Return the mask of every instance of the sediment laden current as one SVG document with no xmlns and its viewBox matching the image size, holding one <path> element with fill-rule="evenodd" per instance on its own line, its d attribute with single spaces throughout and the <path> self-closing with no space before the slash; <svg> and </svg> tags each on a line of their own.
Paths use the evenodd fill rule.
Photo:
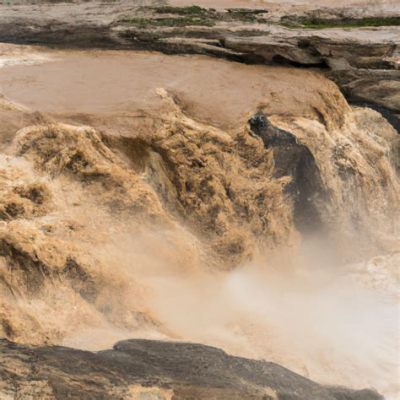
<svg viewBox="0 0 400 400">
<path fill-rule="evenodd" d="M 153 130 L 132 136 L 108 135 L 88 126 L 67 125 L 2 100 L 1 109 L 32 122 L 18 131 L 4 148 L 0 161 L 0 336 L 22 343 L 63 344 L 84 348 L 103 348 L 122 338 L 137 337 L 186 339 L 216 345 L 236 354 L 274 360 L 316 380 L 359 386 L 371 386 L 390 394 L 396 393 L 396 339 L 397 319 L 396 266 L 399 262 L 400 140 L 393 128 L 378 112 L 365 108 L 350 108 L 333 85 L 332 92 L 314 118 L 267 115 L 260 105 L 239 129 L 232 133 L 197 121 L 186 115 L 166 90 L 157 90 L 163 100 L 164 110 Z M 354 333 L 369 330 L 364 339 Z"/>
</svg>

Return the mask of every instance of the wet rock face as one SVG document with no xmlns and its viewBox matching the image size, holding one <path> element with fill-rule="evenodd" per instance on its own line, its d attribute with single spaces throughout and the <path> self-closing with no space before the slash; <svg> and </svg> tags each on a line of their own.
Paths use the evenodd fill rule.
<svg viewBox="0 0 400 400">
<path fill-rule="evenodd" d="M 270 124 L 270 123 L 266 117 L 263 113 L 258 112 L 251 117 L 248 122 L 249 122 L 250 132 L 260 137 L 263 141 L 266 148 L 273 146 L 286 145 L 295 145 L 296 141 L 295 136 L 291 134 Z"/>
<path fill-rule="evenodd" d="M 250 133 L 261 138 L 266 149 L 272 149 L 274 160 L 274 177 L 279 178 L 287 176 L 291 178 L 285 189 L 286 195 L 291 199 L 293 206 L 293 216 L 296 227 L 301 231 L 312 231 L 323 228 L 322 216 L 319 207 L 320 203 L 329 201 L 326 189 L 323 185 L 319 169 L 311 152 L 306 146 L 298 142 L 293 134 L 277 127 L 273 126 L 262 112 L 258 112 L 251 117 L 248 122 Z"/>
<path fill-rule="evenodd" d="M 335 81 L 341 88 L 345 95 L 352 103 L 370 107 L 381 113 L 392 125 L 400 133 L 400 70 L 395 70 L 388 68 L 356 70 L 355 68 L 334 70 L 329 73 L 329 78 Z"/>
<path fill-rule="evenodd" d="M 379 394 L 371 390 L 354 391 L 341 388 L 323 387 L 276 364 L 230 356 L 218 349 L 197 344 L 166 342 L 145 340 L 130 340 L 117 343 L 112 350 L 94 353 L 61 347 L 32 347 L 13 344 L 6 340 L 0 340 L 0 397 L 5 398 L 78 399 L 145 399 L 170 400 L 207 399 L 226 400 L 230 399 L 243 400 L 307 400 L 311 399 L 328 400 L 379 400 L 383 399 Z"/>
</svg>

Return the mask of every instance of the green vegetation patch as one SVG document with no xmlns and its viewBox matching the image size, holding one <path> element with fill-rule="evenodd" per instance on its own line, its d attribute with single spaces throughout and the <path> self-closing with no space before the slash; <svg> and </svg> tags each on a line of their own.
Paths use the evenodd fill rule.
<svg viewBox="0 0 400 400">
<path fill-rule="evenodd" d="M 210 19 L 198 17 L 188 16 L 189 17 L 171 18 L 127 18 L 122 21 L 135 26 L 139 28 L 158 27 L 173 27 L 196 26 L 212 26 L 216 23 Z"/>
<path fill-rule="evenodd" d="M 259 18 L 259 15 L 263 15 L 267 13 L 268 13 L 268 11 L 263 9 L 253 9 L 233 8 L 229 8 L 231 9 L 227 9 L 228 15 L 232 18 L 238 20 L 249 22 L 255 22 L 257 21 L 262 22 L 266 21 L 262 18 Z"/>
<path fill-rule="evenodd" d="M 342 20 L 311 18 L 311 19 L 295 21 L 283 20 L 282 24 L 288 27 L 301 27 L 313 29 L 343 28 L 375 27 L 390 26 L 400 26 L 400 17 L 389 17 L 383 18 L 371 17 L 366 18 L 354 19 L 340 19 Z"/>
<path fill-rule="evenodd" d="M 212 8 L 209 9 L 194 5 L 196 6 L 184 7 L 161 6 L 157 7 L 144 7 L 140 10 L 143 12 L 142 16 L 136 17 L 127 17 L 121 21 L 133 25 L 138 28 L 165 27 L 205 26 L 213 26 L 219 21 L 227 21 L 260 22 L 257 15 L 267 12 L 263 10 L 230 9 L 225 12 L 219 12 Z"/>
<path fill-rule="evenodd" d="M 208 10 L 208 9 L 199 6 L 193 5 L 195 6 L 185 7 L 177 7 L 167 6 L 155 7 L 154 9 L 157 13 L 162 14 L 188 15 L 193 16 L 203 16 L 208 15 L 216 11 L 213 9 Z"/>
</svg>

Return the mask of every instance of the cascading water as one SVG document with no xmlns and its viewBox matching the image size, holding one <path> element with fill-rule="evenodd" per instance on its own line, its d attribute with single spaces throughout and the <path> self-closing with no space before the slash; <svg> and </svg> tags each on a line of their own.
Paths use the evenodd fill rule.
<svg viewBox="0 0 400 400">
<path fill-rule="evenodd" d="M 81 348 L 102 349 L 123 338 L 138 337 L 189 340 L 218 346 L 237 355 L 273 360 L 317 381 L 358 387 L 372 386 L 394 399 L 397 395 L 399 302 L 398 291 L 400 186 L 399 175 L 399 136 L 381 115 L 367 108 L 350 108 L 334 84 L 309 70 L 293 77 L 293 90 L 299 90 L 305 80 L 312 89 L 303 104 L 297 104 L 297 93 L 250 100 L 231 110 L 238 117 L 206 113 L 213 105 L 208 98 L 192 96 L 184 88 L 196 86 L 188 77 L 163 90 L 158 87 L 172 76 L 158 77 L 154 87 L 138 88 L 146 103 L 141 110 L 140 99 L 127 98 L 120 80 L 121 102 L 117 101 L 118 86 L 110 96 L 114 103 L 112 113 L 102 112 L 107 104 L 91 103 L 85 88 L 79 94 L 80 81 L 88 78 L 92 67 L 101 71 L 104 62 L 123 62 L 123 56 L 100 52 L 87 62 L 70 84 L 71 97 L 64 99 L 69 111 L 64 113 L 41 96 L 24 91 L 26 67 L 39 93 L 54 84 L 49 65 L 7 67 L 7 76 L 0 76 L 8 95 L 24 107 L 2 98 L 0 105 L 1 119 L 12 132 L 2 141 L 0 167 L 0 334 L 20 343 L 63 344 Z M 168 66 L 169 74 L 196 66 L 198 74 L 210 69 L 208 62 L 243 79 L 249 75 L 267 90 L 269 76 L 260 76 L 260 68 L 195 57 L 186 59 L 177 57 Z M 53 61 L 56 75 L 77 55 L 72 52 L 57 55 L 67 61 Z M 231 81 L 221 79 L 218 97 L 230 102 Z M 254 114 L 269 121 L 268 135 L 254 128 Z M 144 75 L 149 55 L 139 55 L 135 69 Z M 288 68 L 264 68 L 276 77 L 289 75 Z M 74 110 L 73 98 L 82 103 L 95 107 L 80 113 Z M 48 114 L 33 113 L 25 105 L 39 109 L 49 102 Z M 101 75 L 89 84 L 108 82 L 109 77 Z M 289 140 L 275 140 L 283 131 Z"/>
</svg>

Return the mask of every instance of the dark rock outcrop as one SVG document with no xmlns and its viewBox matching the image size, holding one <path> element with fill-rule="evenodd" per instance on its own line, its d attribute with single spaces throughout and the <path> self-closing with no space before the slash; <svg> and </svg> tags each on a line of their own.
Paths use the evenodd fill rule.
<svg viewBox="0 0 400 400">
<path fill-rule="evenodd" d="M 5 340 L 0 340 L 0 394 L 1 398 L 31 399 L 128 399 L 187 400 L 191 399 L 284 400 L 379 400 L 384 399 L 373 390 L 364 390 L 358 391 L 341 388 L 325 387 L 292 372 L 274 363 L 230 356 L 221 350 L 211 347 L 197 344 L 141 340 L 130 340 L 117 343 L 113 349 L 95 353 L 62 347 L 33 347 L 18 345 Z"/>
<path fill-rule="evenodd" d="M 295 136 L 290 133 L 278 128 L 271 125 L 265 115 L 261 113 L 257 113 L 251 117 L 248 122 L 249 122 L 250 132 L 255 135 L 260 136 L 266 148 L 282 145 L 296 145 L 296 140 Z"/>
<path fill-rule="evenodd" d="M 327 191 L 323 184 L 319 169 L 311 152 L 306 146 L 298 142 L 293 134 L 272 125 L 263 113 L 259 112 L 251 117 L 248 122 L 250 133 L 261 138 L 266 148 L 272 149 L 274 161 L 274 177 L 279 178 L 287 176 L 291 178 L 290 183 L 286 185 L 285 192 L 290 199 L 293 205 L 293 216 L 296 227 L 302 232 L 307 231 L 311 232 L 317 229 L 323 229 L 320 205 L 329 202 Z"/>
</svg>

